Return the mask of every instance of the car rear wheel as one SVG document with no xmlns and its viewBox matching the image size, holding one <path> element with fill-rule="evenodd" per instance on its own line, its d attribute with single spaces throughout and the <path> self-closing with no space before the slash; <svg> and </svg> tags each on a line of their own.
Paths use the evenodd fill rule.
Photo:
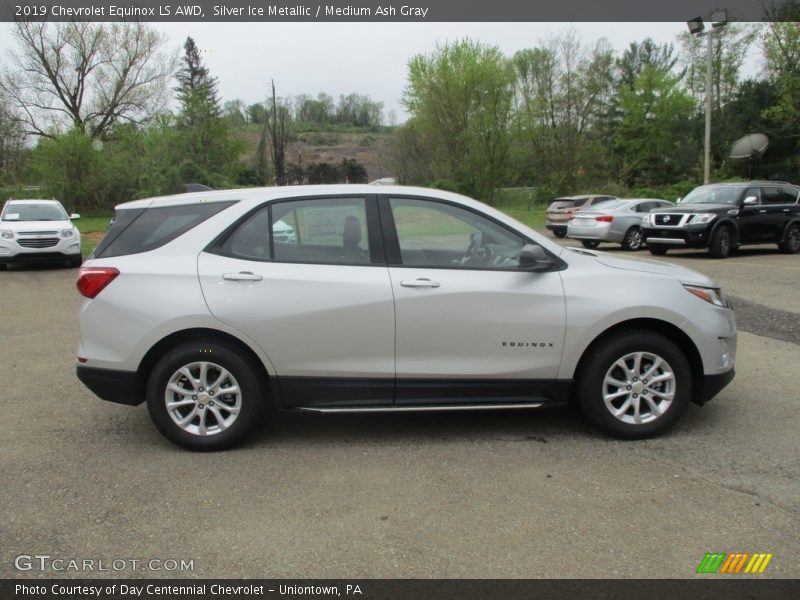
<svg viewBox="0 0 800 600">
<path fill-rule="evenodd" d="M 0 263 L 0 271 L 6 271 L 8 266 L 7 263 Z"/>
<path fill-rule="evenodd" d="M 621 245 L 623 250 L 634 251 L 641 249 L 643 243 L 643 239 L 641 231 L 639 227 L 633 225 L 626 233 Z"/>
<path fill-rule="evenodd" d="M 654 244 L 648 243 L 648 249 L 651 254 L 658 256 L 664 255 L 668 252 L 668 247 L 664 245 Z"/>
<path fill-rule="evenodd" d="M 793 254 L 800 252 L 800 223 L 793 223 L 787 227 L 779 247 L 782 253 Z"/>
<path fill-rule="evenodd" d="M 566 235 L 566 229 L 559 228 L 555 228 L 552 230 L 555 237 L 560 238 L 564 238 Z"/>
<path fill-rule="evenodd" d="M 582 240 L 581 242 L 584 247 L 590 249 L 594 249 L 598 247 L 600 242 L 599 241 L 591 240 Z"/>
<path fill-rule="evenodd" d="M 636 330 L 623 333 L 613 338 L 607 338 L 590 349 L 579 374 L 577 388 L 579 402 L 584 414 L 607 434 L 624 439 L 638 439 L 656 436 L 666 431 L 674 425 L 688 406 L 692 390 L 692 375 L 687 359 L 679 348 L 666 337 L 651 331 Z"/>
<path fill-rule="evenodd" d="M 250 434 L 267 404 L 264 386 L 258 374 L 261 368 L 234 348 L 219 342 L 196 341 L 181 345 L 166 353 L 153 369 L 147 388 L 147 407 L 152 420 L 163 435 L 176 444 L 189 449 L 201 451 L 222 450 L 238 444 Z"/>
<path fill-rule="evenodd" d="M 717 258 L 726 258 L 730 255 L 734 245 L 733 240 L 733 234 L 731 228 L 727 224 L 719 227 L 712 233 L 709 245 L 709 250 L 712 257 Z"/>
</svg>

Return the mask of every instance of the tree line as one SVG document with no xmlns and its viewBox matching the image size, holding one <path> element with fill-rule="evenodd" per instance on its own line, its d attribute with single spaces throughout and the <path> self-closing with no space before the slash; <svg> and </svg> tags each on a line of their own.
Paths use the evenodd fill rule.
<svg viewBox="0 0 800 600">
<path fill-rule="evenodd" d="M 367 181 L 365 168 L 350 158 L 338 164 L 299 164 L 287 159 L 286 147 L 300 131 L 356 127 L 373 132 L 384 125 L 383 104 L 363 95 L 281 97 L 273 80 L 265 88 L 264 101 L 248 105 L 239 100 L 221 102 L 217 79 L 209 71 L 193 38 L 187 38 L 181 52 L 169 49 L 165 38 L 144 23 L 15 23 L 17 50 L 0 71 L 0 185 L 45 184 L 48 193 L 84 211 L 106 211 L 114 204 L 136 198 L 181 191 L 186 182 L 219 187 Z M 685 33 L 673 44 L 658 44 L 649 38 L 632 43 L 619 54 L 604 39 L 587 45 L 573 29 L 507 57 L 495 46 L 468 39 L 442 44 L 409 60 L 403 103 L 410 116 L 404 125 L 391 127 L 391 172 L 403 183 L 445 187 L 491 201 L 497 187 L 534 187 L 540 200 L 583 191 L 648 194 L 670 198 L 684 193 L 701 180 L 705 67 L 704 41 Z M 800 181 L 800 14 L 791 2 L 777 9 L 764 24 L 732 23 L 714 34 L 713 180 L 755 176 Z M 763 160 L 744 163 L 727 158 L 732 141 L 754 131 L 768 134 L 772 143 Z M 745 59 L 757 52 L 765 68 L 756 76 L 743 74 Z M 258 134 L 257 147 L 247 147 L 244 134 Z"/>
<path fill-rule="evenodd" d="M 403 101 L 412 117 L 397 131 L 394 148 L 397 173 L 401 181 L 439 186 L 490 199 L 495 189 L 504 186 L 536 186 L 545 198 L 582 191 L 685 193 L 702 179 L 706 58 L 704 41 L 685 33 L 677 44 L 658 44 L 650 39 L 632 43 L 619 55 L 603 40 L 587 47 L 574 30 L 549 38 L 536 47 L 505 56 L 498 48 L 468 39 L 440 45 L 431 53 L 414 56 L 409 64 L 408 83 Z M 731 23 L 714 34 L 712 131 L 713 180 L 754 176 L 800 181 L 800 138 L 797 134 L 800 97 L 800 25 L 783 14 L 766 24 Z M 729 159 L 730 146 L 738 137 L 757 132 L 768 134 L 772 144 L 763 161 L 739 162 Z M 742 67 L 749 52 L 760 51 L 765 68 L 761 76 L 743 77 Z"/>
</svg>

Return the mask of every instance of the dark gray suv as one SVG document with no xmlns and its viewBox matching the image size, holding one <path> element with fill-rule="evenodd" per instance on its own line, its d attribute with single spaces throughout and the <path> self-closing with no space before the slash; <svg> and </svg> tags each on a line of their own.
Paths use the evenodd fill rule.
<svg viewBox="0 0 800 600">
<path fill-rule="evenodd" d="M 663 255 L 671 248 L 708 248 L 711 255 L 716 258 L 725 258 L 740 245 L 776 243 L 783 253 L 800 253 L 800 187 L 783 182 L 763 181 L 751 182 L 713 184 L 697 187 L 675 207 L 652 210 L 642 222 L 642 232 L 651 253 L 655 255 Z"/>
</svg>

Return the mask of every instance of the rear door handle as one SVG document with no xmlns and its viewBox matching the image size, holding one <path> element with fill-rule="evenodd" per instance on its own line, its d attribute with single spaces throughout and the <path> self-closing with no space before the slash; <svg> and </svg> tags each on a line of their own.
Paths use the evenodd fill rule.
<svg viewBox="0 0 800 600">
<path fill-rule="evenodd" d="M 222 276 L 223 279 L 231 281 L 262 281 L 262 276 L 246 271 L 235 273 L 224 273 Z"/>
<path fill-rule="evenodd" d="M 401 280 L 400 285 L 405 287 L 424 288 L 436 288 L 440 287 L 441 283 L 425 278 L 419 278 L 414 280 Z"/>
</svg>

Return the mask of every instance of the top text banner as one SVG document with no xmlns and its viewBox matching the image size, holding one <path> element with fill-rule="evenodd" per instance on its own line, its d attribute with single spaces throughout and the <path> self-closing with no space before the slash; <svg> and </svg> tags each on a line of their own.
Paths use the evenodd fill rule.
<svg viewBox="0 0 800 600">
<path fill-rule="evenodd" d="M 685 21 L 698 17 L 707 19 L 722 6 L 727 10 L 727 19 L 733 21 L 763 21 L 767 11 L 777 4 L 797 4 L 798 0 L 672 0 L 665 1 L 637 0 L 390 0 L 386 2 L 358 0 L 170 0 L 94 0 L 0 0 L 0 21 L 29 20 L 70 21 L 116 21 L 271 22 L 382 22 L 398 21 L 417 22 L 632 22 L 658 21 L 667 22 Z"/>
</svg>

